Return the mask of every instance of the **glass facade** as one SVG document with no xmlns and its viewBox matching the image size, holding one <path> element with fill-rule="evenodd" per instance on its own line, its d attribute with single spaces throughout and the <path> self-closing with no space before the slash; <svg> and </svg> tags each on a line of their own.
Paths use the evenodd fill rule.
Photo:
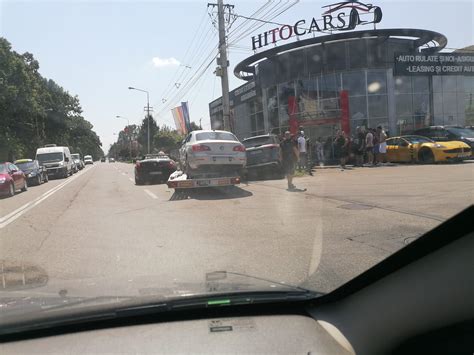
<svg viewBox="0 0 474 355">
<path fill-rule="evenodd" d="M 258 89 L 259 95 L 243 103 L 236 103 L 234 110 L 235 128 L 234 132 L 241 138 L 270 132 L 280 134 L 288 129 L 291 118 L 295 118 L 311 139 L 319 137 L 331 137 L 341 126 L 341 92 L 346 90 L 349 100 L 349 114 L 350 130 L 353 135 L 357 126 L 374 127 L 381 125 L 388 131 L 389 135 L 402 135 L 424 126 L 454 124 L 474 124 L 474 77 L 452 76 L 393 76 L 393 58 L 396 53 L 414 51 L 414 40 L 395 38 L 376 38 L 370 37 L 331 42 L 298 49 L 274 56 L 260 62 L 256 66 L 255 85 Z M 221 116 L 211 108 L 211 120 L 218 120 Z"/>
</svg>

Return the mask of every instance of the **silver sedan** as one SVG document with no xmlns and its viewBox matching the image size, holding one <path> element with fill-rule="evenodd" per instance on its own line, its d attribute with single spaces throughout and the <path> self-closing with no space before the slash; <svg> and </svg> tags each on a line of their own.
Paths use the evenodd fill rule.
<svg viewBox="0 0 474 355">
<path fill-rule="evenodd" d="M 180 164 L 181 168 L 186 174 L 197 173 L 213 173 L 222 175 L 224 173 L 237 173 L 245 167 L 246 163 L 246 156 L 245 147 L 232 133 L 227 131 L 207 130 L 198 130 L 190 133 L 183 142 L 180 151 Z"/>
</svg>

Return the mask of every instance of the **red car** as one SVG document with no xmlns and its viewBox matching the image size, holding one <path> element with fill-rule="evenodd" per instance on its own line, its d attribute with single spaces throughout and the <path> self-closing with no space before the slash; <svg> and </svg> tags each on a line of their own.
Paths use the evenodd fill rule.
<svg viewBox="0 0 474 355">
<path fill-rule="evenodd" d="M 3 195 L 13 196 L 17 190 L 26 191 L 28 187 L 27 184 L 27 179 L 23 172 L 15 165 L 9 162 L 0 163 L 0 194 Z"/>
</svg>

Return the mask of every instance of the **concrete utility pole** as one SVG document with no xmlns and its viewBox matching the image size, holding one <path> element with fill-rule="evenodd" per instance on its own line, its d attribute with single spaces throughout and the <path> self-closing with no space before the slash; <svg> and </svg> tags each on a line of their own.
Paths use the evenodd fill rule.
<svg viewBox="0 0 474 355">
<path fill-rule="evenodd" d="M 229 23 L 231 18 L 231 12 L 234 7 L 233 5 L 223 4 L 223 0 L 218 0 L 216 4 L 208 4 L 208 6 L 217 7 L 218 12 L 217 17 L 219 37 L 219 56 L 217 59 L 218 66 L 216 70 L 216 75 L 221 77 L 222 95 L 223 117 L 224 130 L 230 131 L 230 110 L 229 87 L 228 73 L 227 69 L 229 65 L 227 54 L 226 31 L 226 22 Z M 229 12 L 227 20 L 225 18 L 225 12 L 226 8 Z"/>
</svg>

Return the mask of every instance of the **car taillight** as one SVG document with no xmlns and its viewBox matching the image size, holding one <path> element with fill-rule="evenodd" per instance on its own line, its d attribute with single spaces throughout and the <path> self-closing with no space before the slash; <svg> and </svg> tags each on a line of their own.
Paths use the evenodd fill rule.
<svg viewBox="0 0 474 355">
<path fill-rule="evenodd" d="M 193 152 L 210 151 L 211 149 L 210 147 L 205 145 L 200 144 L 196 144 L 192 146 L 192 150 Z"/>
<path fill-rule="evenodd" d="M 169 163 L 168 161 L 168 166 L 172 168 L 175 167 L 175 163 L 170 161 Z"/>
<path fill-rule="evenodd" d="M 137 162 L 135 166 L 138 170 L 139 169 L 141 165 L 140 166 L 140 162 Z"/>
<path fill-rule="evenodd" d="M 239 146 L 235 146 L 233 149 L 233 151 L 243 152 L 247 151 L 246 150 L 245 146 L 241 145 L 237 145 Z"/>
</svg>

